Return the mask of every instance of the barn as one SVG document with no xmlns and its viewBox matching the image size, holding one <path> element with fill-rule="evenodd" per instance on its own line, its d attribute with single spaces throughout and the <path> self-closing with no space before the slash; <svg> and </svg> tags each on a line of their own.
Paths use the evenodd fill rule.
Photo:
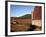
<svg viewBox="0 0 46 37">
<path fill-rule="evenodd" d="M 35 10 L 32 12 L 32 25 L 34 25 L 41 26 L 42 24 L 41 20 L 42 22 L 42 10 L 41 6 L 37 6 L 33 9 Z"/>
</svg>

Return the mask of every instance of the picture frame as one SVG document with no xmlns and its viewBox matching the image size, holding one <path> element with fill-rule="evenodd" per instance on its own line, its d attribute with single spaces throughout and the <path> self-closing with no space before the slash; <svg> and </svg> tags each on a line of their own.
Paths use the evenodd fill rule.
<svg viewBox="0 0 46 37">
<path fill-rule="evenodd" d="M 18 36 L 31 35 L 36 35 L 45 34 L 45 3 L 39 2 L 31 2 L 19 1 L 5 1 L 5 36 Z M 42 14 L 42 30 L 40 31 L 31 31 L 27 32 L 29 31 L 23 32 L 10 32 L 10 20 L 9 22 L 10 18 L 10 5 L 27 5 L 25 6 L 29 5 L 30 7 L 30 5 L 35 6 L 42 6 L 42 12 L 41 10 Z"/>
</svg>

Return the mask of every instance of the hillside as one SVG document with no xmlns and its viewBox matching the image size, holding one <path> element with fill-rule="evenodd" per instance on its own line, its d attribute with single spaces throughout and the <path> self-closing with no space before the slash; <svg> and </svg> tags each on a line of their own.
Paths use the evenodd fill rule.
<svg viewBox="0 0 46 37">
<path fill-rule="evenodd" d="M 19 18 L 31 18 L 31 14 L 27 14 L 20 17 L 16 17 Z"/>
</svg>

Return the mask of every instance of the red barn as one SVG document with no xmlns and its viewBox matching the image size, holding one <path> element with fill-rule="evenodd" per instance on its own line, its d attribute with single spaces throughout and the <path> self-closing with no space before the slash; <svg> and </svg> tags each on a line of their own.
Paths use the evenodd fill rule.
<svg viewBox="0 0 46 37">
<path fill-rule="evenodd" d="M 42 7 L 40 6 L 36 6 L 34 9 L 33 13 L 32 14 L 32 24 L 34 25 L 41 26 L 42 14 Z"/>
</svg>

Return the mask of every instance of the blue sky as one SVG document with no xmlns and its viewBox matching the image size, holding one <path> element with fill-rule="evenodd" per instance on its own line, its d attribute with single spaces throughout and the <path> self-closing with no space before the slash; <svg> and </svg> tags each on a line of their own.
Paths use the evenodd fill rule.
<svg viewBox="0 0 46 37">
<path fill-rule="evenodd" d="M 31 14 L 34 8 L 34 6 L 30 6 L 26 5 L 28 6 L 24 5 L 10 5 L 10 16 L 13 17 L 17 17 L 22 16 L 26 14 Z"/>
</svg>

